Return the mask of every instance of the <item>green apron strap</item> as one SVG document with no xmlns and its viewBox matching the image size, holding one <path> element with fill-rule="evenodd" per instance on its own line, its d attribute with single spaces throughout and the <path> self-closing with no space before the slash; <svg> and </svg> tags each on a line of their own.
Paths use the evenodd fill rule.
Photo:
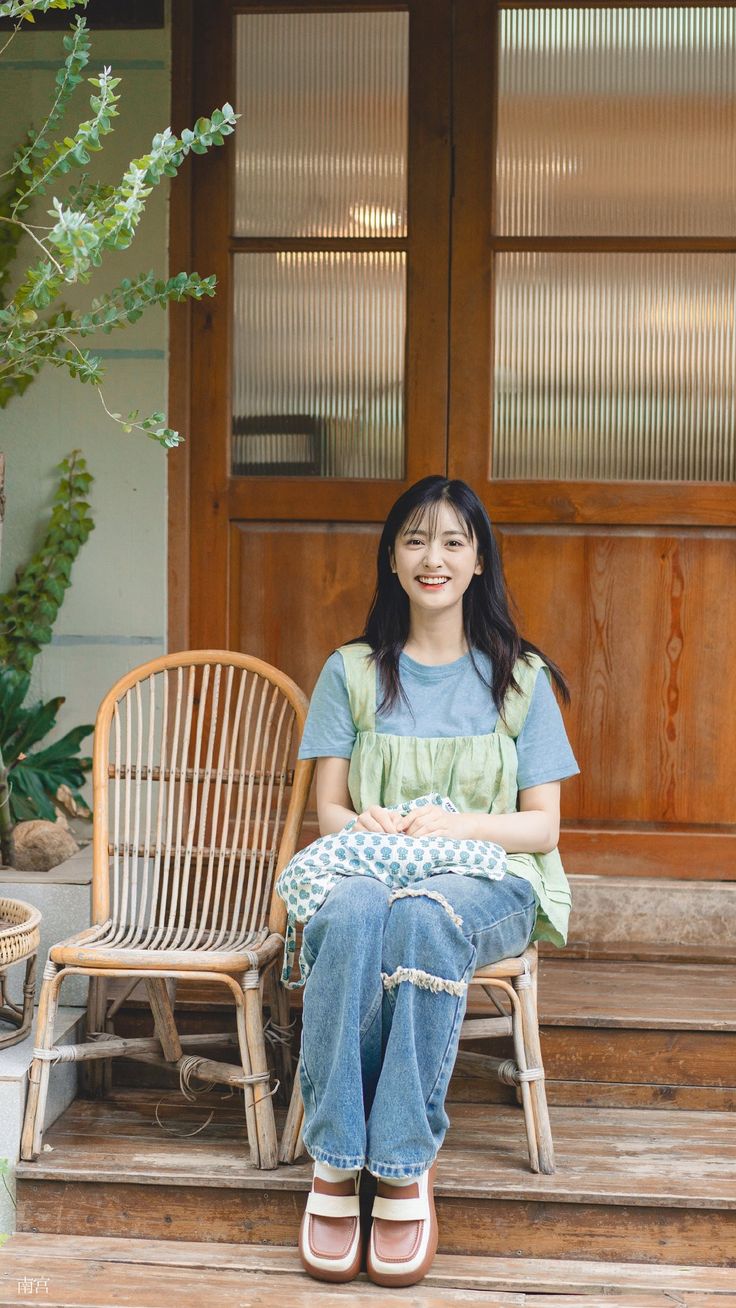
<svg viewBox="0 0 736 1308">
<path fill-rule="evenodd" d="M 542 668 L 551 682 L 551 675 L 546 665 L 538 655 L 529 654 L 529 662 L 519 657 L 514 666 L 514 677 L 520 688 L 520 694 L 510 688 L 505 695 L 503 717 L 500 714 L 494 731 L 516 739 L 521 732 L 530 706 L 537 675 Z"/>
<path fill-rule="evenodd" d="M 374 663 L 369 663 L 367 657 L 372 648 L 366 641 L 339 647 L 339 651 L 343 659 L 349 703 L 353 720 L 358 731 L 375 731 L 376 701 L 376 668 Z"/>
</svg>

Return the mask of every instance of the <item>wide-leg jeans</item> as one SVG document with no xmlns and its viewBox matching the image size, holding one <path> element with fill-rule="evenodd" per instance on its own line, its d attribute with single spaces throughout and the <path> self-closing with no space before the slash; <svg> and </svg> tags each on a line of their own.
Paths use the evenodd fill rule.
<svg viewBox="0 0 736 1308">
<path fill-rule="evenodd" d="M 533 888 L 524 878 L 507 874 L 497 881 L 451 873 L 432 876 L 408 890 L 394 891 L 370 877 L 347 877 L 334 888 L 305 928 L 303 948 L 311 968 L 304 991 L 301 1081 L 305 1112 L 304 1144 L 310 1156 L 339 1168 L 368 1168 L 374 1175 L 397 1178 L 418 1177 L 430 1166 L 443 1141 L 449 1122 L 444 1105 L 467 1002 L 467 983 L 476 968 L 522 952 L 532 936 L 537 909 Z"/>
</svg>

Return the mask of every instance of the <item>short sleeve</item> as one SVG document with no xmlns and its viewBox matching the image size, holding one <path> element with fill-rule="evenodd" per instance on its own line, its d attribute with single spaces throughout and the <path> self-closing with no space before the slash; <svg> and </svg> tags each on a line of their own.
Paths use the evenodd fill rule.
<svg viewBox="0 0 736 1308">
<path fill-rule="evenodd" d="M 298 759 L 323 757 L 351 757 L 357 733 L 350 709 L 343 659 L 339 651 L 335 651 L 327 660 L 320 673 L 311 698 L 303 735 L 297 755 Z"/>
<path fill-rule="evenodd" d="M 545 670 L 540 669 L 535 681 L 530 705 L 524 725 L 517 739 L 518 772 L 517 779 L 519 790 L 576 775 L 580 771 L 568 739 L 559 707 Z"/>
</svg>

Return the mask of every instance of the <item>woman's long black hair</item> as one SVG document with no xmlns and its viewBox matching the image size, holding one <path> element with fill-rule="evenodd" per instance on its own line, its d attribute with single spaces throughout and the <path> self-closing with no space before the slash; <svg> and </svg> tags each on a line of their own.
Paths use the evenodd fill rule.
<svg viewBox="0 0 736 1308">
<path fill-rule="evenodd" d="M 401 528 L 417 529 L 426 512 L 432 532 L 441 503 L 451 506 L 475 543 L 484 570 L 473 576 L 463 596 L 463 625 L 473 666 L 485 682 L 473 656 L 476 648 L 490 656 L 492 679 L 489 689 L 499 714 L 508 688 L 520 690 L 512 672 L 517 658 L 537 653 L 547 665 L 563 702 L 569 703 L 569 690 L 560 669 L 532 643 L 521 637 L 512 618 L 503 567 L 487 511 L 473 489 L 463 481 L 431 474 L 412 485 L 399 497 L 388 514 L 379 543 L 377 559 L 377 583 L 362 635 L 348 643 L 369 642 L 380 676 L 384 694 L 378 711 L 389 711 L 400 697 L 407 701 L 399 676 L 399 655 L 409 635 L 410 613 L 409 599 L 391 565 L 390 555 Z"/>
</svg>

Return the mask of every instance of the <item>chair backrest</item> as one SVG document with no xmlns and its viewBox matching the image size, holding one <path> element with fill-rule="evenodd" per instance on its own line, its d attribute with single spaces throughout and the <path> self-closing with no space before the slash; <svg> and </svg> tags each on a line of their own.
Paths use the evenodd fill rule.
<svg viewBox="0 0 736 1308">
<path fill-rule="evenodd" d="M 94 812 L 93 923 L 109 922 L 109 944 L 172 949 L 238 947 L 265 936 L 271 911 L 271 929 L 283 931 L 285 915 L 272 895 L 275 877 L 294 852 L 315 764 L 295 758 L 308 707 L 306 696 L 288 676 L 256 657 L 220 650 L 197 650 L 163 656 L 132 669 L 111 688 L 98 709 L 95 727 L 93 769 Z"/>
</svg>

